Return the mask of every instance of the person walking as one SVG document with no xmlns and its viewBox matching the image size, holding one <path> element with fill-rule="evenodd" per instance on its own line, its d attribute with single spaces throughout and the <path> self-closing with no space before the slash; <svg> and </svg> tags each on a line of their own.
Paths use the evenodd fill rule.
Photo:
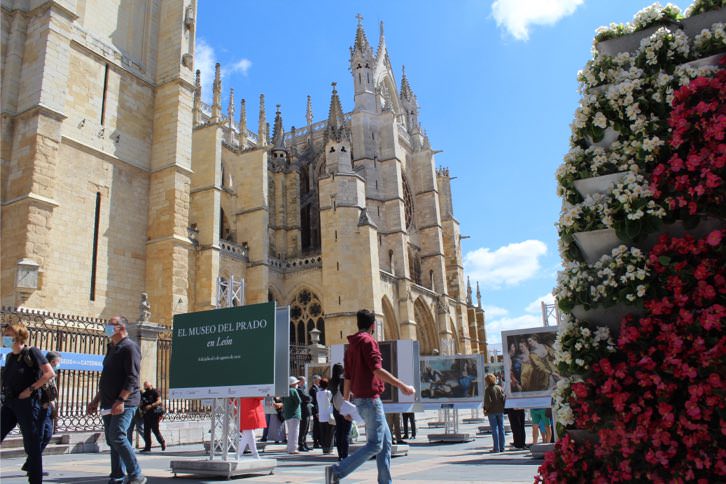
<svg viewBox="0 0 726 484">
<path fill-rule="evenodd" d="M 416 431 L 415 412 L 405 412 L 402 414 L 403 424 L 403 439 L 409 439 L 409 422 L 411 431 L 410 436 L 411 440 L 416 438 Z"/>
<path fill-rule="evenodd" d="M 260 459 L 256 443 L 255 434 L 255 430 L 259 428 L 267 428 L 263 404 L 263 397 L 240 398 L 240 434 L 237 451 L 238 459 L 245 453 L 245 448 L 249 448 L 253 458 Z"/>
<path fill-rule="evenodd" d="M 492 452 L 504 452 L 505 437 L 504 436 L 504 424 L 503 420 L 505 399 L 503 390 L 496 382 L 496 377 L 490 373 L 485 376 L 485 381 L 487 385 L 484 394 L 484 411 L 489 420 L 493 441 L 493 448 Z"/>
<path fill-rule="evenodd" d="M 304 376 L 298 377 L 299 382 L 297 388 L 297 390 L 301 400 L 301 409 L 300 424 L 298 438 L 298 450 L 302 452 L 306 452 L 313 450 L 306 444 L 310 421 L 313 411 L 313 404 L 311 395 L 308 392 L 306 386 L 306 380 Z"/>
<path fill-rule="evenodd" d="M 332 401 L 332 394 L 328 387 L 328 379 L 323 377 L 320 381 L 320 388 L 316 393 L 317 405 L 319 409 L 320 431 L 320 437 L 322 449 L 324 454 L 330 454 L 332 451 L 332 443 L 333 433 L 335 425 L 331 425 L 330 420 L 334 421 Z"/>
<path fill-rule="evenodd" d="M 526 446 L 525 416 L 524 409 L 508 408 L 506 411 L 512 431 L 513 441 L 512 446 L 518 449 L 524 449 Z"/>
<path fill-rule="evenodd" d="M 99 390 L 87 407 L 87 414 L 96 414 L 100 404 L 106 440 L 110 448 L 111 470 L 109 484 L 119 483 L 132 484 L 144 484 L 148 481 L 143 474 L 132 447 L 130 435 L 135 412 L 140 403 L 139 378 L 141 356 L 139 346 L 129 338 L 127 330 L 128 320 L 123 316 L 113 316 L 103 330 L 110 339 L 99 382 Z"/>
<path fill-rule="evenodd" d="M 313 448 L 322 448 L 320 440 L 319 411 L 317 404 L 316 392 L 320 389 L 321 376 L 316 374 L 312 378 L 312 384 L 309 391 L 313 405 L 313 421 L 312 426 L 313 444 Z"/>
<path fill-rule="evenodd" d="M 42 466 L 42 432 L 41 425 L 45 422 L 41 400 L 40 388 L 56 375 L 53 369 L 38 348 L 28 346 L 29 332 L 26 325 L 21 322 L 13 322 L 3 329 L 2 346 L 11 350 L 7 355 L 5 365 L 2 371 L 2 405 L 0 409 L 0 442 L 2 442 L 11 430 L 18 424 L 23 440 L 23 446 L 27 456 L 26 469 L 30 484 L 41 483 L 44 474 Z"/>
<path fill-rule="evenodd" d="M 331 392 L 331 399 L 333 407 L 333 414 L 336 422 L 335 429 L 335 440 L 338 457 L 338 461 L 345 459 L 348 455 L 352 422 L 341 415 L 340 412 L 341 406 L 344 400 L 343 396 L 344 390 L 344 368 L 342 364 L 336 362 L 333 366 L 331 379 L 328 386 Z"/>
<path fill-rule="evenodd" d="M 152 446 L 151 433 L 153 433 L 162 450 L 165 451 L 166 447 L 165 440 L 160 432 L 159 425 L 164 413 L 161 398 L 158 392 L 149 381 L 144 381 L 144 391 L 141 395 L 141 408 L 143 415 L 144 424 L 143 428 L 144 430 L 143 437 L 145 445 L 141 452 L 150 452 Z"/>
<path fill-rule="evenodd" d="M 301 416 L 301 398 L 297 389 L 299 381 L 295 376 L 289 376 L 289 386 L 290 388 L 288 396 L 282 398 L 283 407 L 282 411 L 286 429 L 287 429 L 287 452 L 290 454 L 298 454 L 301 452 L 297 448 Z"/>
<path fill-rule="evenodd" d="M 364 309 L 357 312 L 357 326 L 359 331 L 353 335 L 348 336 L 348 346 L 344 359 L 344 399 L 348 401 L 352 392 L 354 396 L 353 402 L 366 425 L 366 444 L 361 448 L 337 464 L 326 467 L 325 474 L 326 484 L 339 482 L 372 457 L 376 457 L 379 484 L 387 484 L 392 482 L 390 467 L 392 446 L 390 429 L 387 424 L 380 396 L 385 387 L 385 382 L 395 386 L 406 395 L 412 395 L 416 392 L 413 387 L 401 381 L 382 367 L 382 356 L 377 342 L 372 336 L 375 326 L 375 315 L 371 312 Z"/>
<path fill-rule="evenodd" d="M 41 387 L 41 402 L 44 412 L 40 412 L 44 416 L 44 420 L 41 426 L 42 430 L 41 441 L 41 452 L 47 447 L 54 433 L 55 423 L 58 414 L 57 407 L 57 401 L 59 393 L 56 380 L 61 361 L 61 356 L 58 352 L 52 351 L 48 351 L 45 356 L 47 361 L 51 366 L 56 376 L 53 377 Z"/>
<path fill-rule="evenodd" d="M 54 432 L 55 421 L 57 417 L 57 410 L 56 403 L 58 395 L 58 390 L 55 376 L 41 387 L 40 399 L 41 407 L 41 421 L 39 425 L 41 433 L 40 437 L 41 443 L 41 454 L 49 443 Z M 48 351 L 45 356 L 47 361 L 51 366 L 56 376 L 60 365 L 61 355 L 54 351 Z M 27 471 L 30 465 L 27 457 L 25 462 L 21 468 L 22 471 Z M 47 476 L 47 471 L 42 473 Z"/>
</svg>

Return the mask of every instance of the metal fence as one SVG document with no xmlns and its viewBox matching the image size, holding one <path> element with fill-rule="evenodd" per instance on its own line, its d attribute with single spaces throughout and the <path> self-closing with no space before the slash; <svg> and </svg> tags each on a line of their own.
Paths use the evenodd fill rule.
<svg viewBox="0 0 726 484">
<path fill-rule="evenodd" d="M 203 400 L 173 399 L 169 399 L 170 373 L 170 368 L 172 341 L 171 330 L 160 334 L 157 343 L 157 377 L 156 388 L 159 393 L 166 410 L 165 419 L 172 421 L 182 421 L 206 419 L 211 417 L 211 407 L 203 404 Z"/>
<path fill-rule="evenodd" d="M 289 350 L 290 348 L 290 375 L 305 375 L 305 365 L 310 362 L 312 358 L 307 346 L 301 345 L 290 345 Z"/>
</svg>

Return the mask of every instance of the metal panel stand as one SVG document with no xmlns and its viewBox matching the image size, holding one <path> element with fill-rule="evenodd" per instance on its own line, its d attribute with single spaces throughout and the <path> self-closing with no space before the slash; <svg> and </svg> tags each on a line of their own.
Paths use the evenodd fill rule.
<svg viewBox="0 0 726 484">
<path fill-rule="evenodd" d="M 478 408 L 474 408 L 476 409 L 471 409 L 471 414 L 470 418 L 465 418 L 463 419 L 463 423 L 468 424 L 474 424 L 483 423 L 487 420 L 482 416 L 480 416 L 480 412 Z"/>
<path fill-rule="evenodd" d="M 216 455 L 224 461 L 228 460 L 229 453 L 233 452 L 236 460 L 238 460 L 237 445 L 238 445 L 239 399 L 215 398 L 213 402 L 211 424 L 211 442 L 209 456 L 209 460 L 214 460 Z"/>
<path fill-rule="evenodd" d="M 469 442 L 474 440 L 474 436 L 468 433 L 459 433 L 458 411 L 453 404 L 442 404 L 443 415 L 444 419 L 444 434 L 429 434 L 428 436 L 429 442 L 437 442 L 456 443 Z"/>
</svg>

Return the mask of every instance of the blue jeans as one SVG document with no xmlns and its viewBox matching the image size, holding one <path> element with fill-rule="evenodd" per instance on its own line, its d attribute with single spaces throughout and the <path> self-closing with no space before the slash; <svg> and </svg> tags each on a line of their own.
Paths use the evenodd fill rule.
<svg viewBox="0 0 726 484">
<path fill-rule="evenodd" d="M 50 404 L 47 409 L 41 409 L 41 452 L 46 448 L 50 441 L 52 437 L 54 430 L 54 422 L 52 416 L 52 408 Z"/>
<path fill-rule="evenodd" d="M 41 407 L 38 396 L 38 391 L 34 396 L 24 399 L 15 398 L 6 400 L 0 410 L 0 442 L 5 439 L 8 433 L 18 424 L 22 435 L 24 449 L 27 455 L 27 469 L 29 482 L 33 484 L 42 482 L 41 422 L 41 414 L 44 410 Z"/>
<path fill-rule="evenodd" d="M 135 453 L 131 444 L 133 429 L 133 424 L 136 407 L 125 407 L 124 412 L 119 415 L 107 415 L 103 416 L 104 427 L 106 440 L 110 448 L 111 464 L 111 478 L 109 482 L 123 482 L 125 478 L 132 479 L 138 478 L 143 474 L 137 461 Z"/>
<path fill-rule="evenodd" d="M 382 403 L 380 398 L 357 398 L 353 401 L 366 425 L 367 442 L 364 446 L 338 464 L 332 466 L 334 473 L 341 479 L 350 474 L 372 457 L 376 456 L 379 484 L 390 484 L 392 480 L 390 469 L 392 441 L 391 433 L 386 421 Z"/>
<path fill-rule="evenodd" d="M 489 414 L 488 417 L 489 422 L 493 439 L 493 446 L 495 452 L 503 452 L 504 450 L 505 439 L 504 432 L 503 413 L 496 414 Z"/>
</svg>

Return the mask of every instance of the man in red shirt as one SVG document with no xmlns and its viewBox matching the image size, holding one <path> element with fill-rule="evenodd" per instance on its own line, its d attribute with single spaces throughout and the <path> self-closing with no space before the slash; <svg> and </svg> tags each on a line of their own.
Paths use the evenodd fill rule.
<svg viewBox="0 0 726 484">
<path fill-rule="evenodd" d="M 375 318 L 374 314 L 367 310 L 360 310 L 357 314 L 358 333 L 348 336 L 349 345 L 345 354 L 344 399 L 349 401 L 352 393 L 353 397 L 352 402 L 365 422 L 367 440 L 366 445 L 336 465 L 326 467 L 326 483 L 334 484 L 351 473 L 370 458 L 376 456 L 379 484 L 387 484 L 392 482 L 390 468 L 392 440 L 390 430 L 387 424 L 380 395 L 384 390 L 384 382 L 395 386 L 406 395 L 413 395 L 415 389 L 401 381 L 382 367 L 382 358 L 377 341 L 373 337 Z"/>
</svg>

